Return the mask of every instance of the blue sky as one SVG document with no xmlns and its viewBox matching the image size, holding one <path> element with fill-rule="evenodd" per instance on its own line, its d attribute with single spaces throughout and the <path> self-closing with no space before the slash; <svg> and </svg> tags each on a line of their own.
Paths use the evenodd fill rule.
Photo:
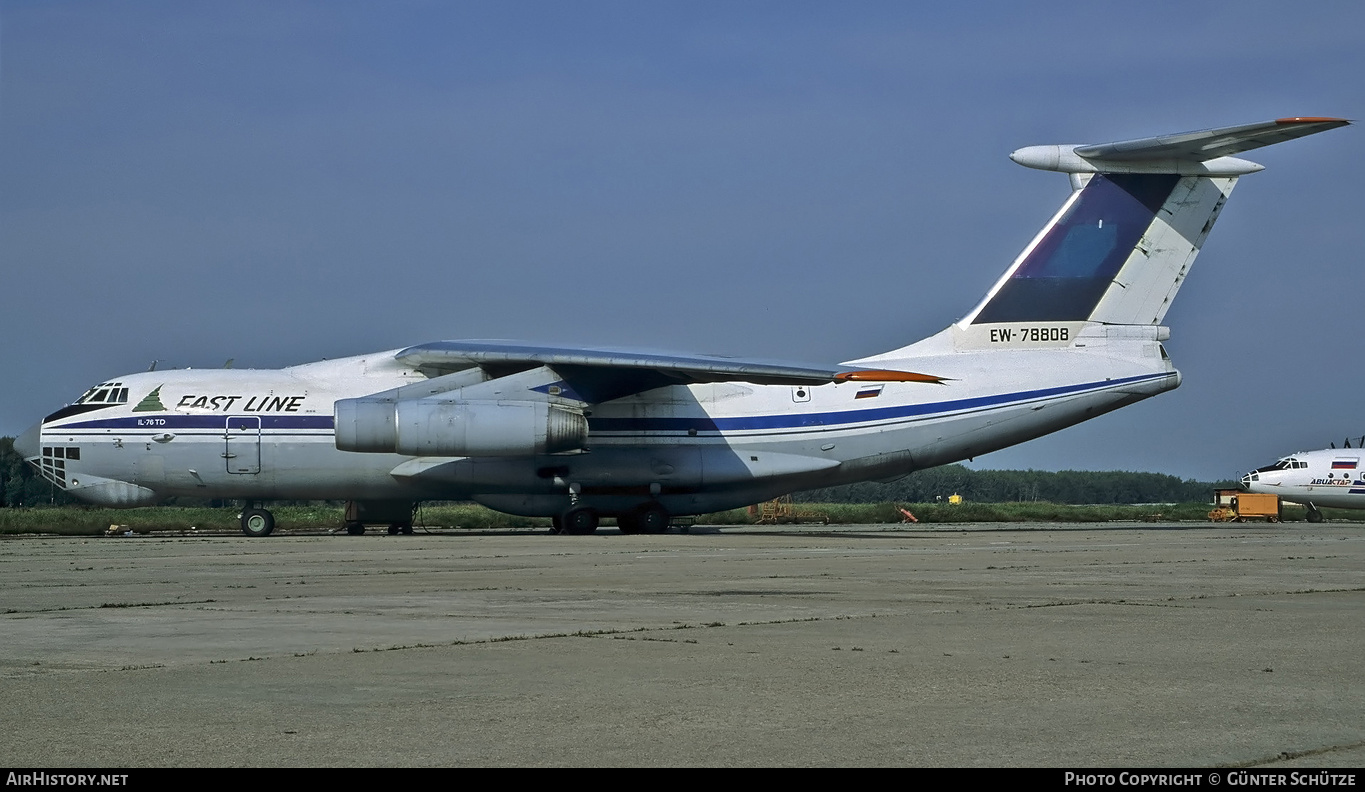
<svg viewBox="0 0 1365 792">
<path fill-rule="evenodd" d="M 1007 155 L 1024 144 L 1101 142 L 1302 114 L 1365 118 L 1365 5 L 1352 2 L 957 3 L 375 2 L 0 2 L 0 246 L 5 344 L 0 345 L 0 434 L 16 434 L 93 383 L 161 361 L 161 367 L 273 367 L 448 338 L 494 338 L 645 347 L 829 363 L 883 351 L 934 333 L 967 312 L 1068 194 L 1065 176 L 1021 169 Z M 1243 178 L 1166 321 L 1173 331 L 1167 347 L 1186 379 L 1181 389 L 1038 441 L 977 459 L 976 467 L 1152 470 L 1199 478 L 1234 476 L 1286 453 L 1364 434 L 1356 320 L 1365 315 L 1365 131 L 1357 126 L 1252 153 L 1268 170 Z"/>
</svg>

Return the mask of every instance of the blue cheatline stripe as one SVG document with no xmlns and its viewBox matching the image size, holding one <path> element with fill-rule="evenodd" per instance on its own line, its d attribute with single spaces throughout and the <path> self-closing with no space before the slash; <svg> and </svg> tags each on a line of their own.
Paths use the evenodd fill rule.
<svg viewBox="0 0 1365 792">
<path fill-rule="evenodd" d="M 987 408 L 1011 403 L 1111 388 L 1117 386 L 1165 378 L 1173 375 L 1159 373 L 1095 382 L 948 401 L 829 412 L 759 415 L 724 418 L 619 418 L 593 417 L 588 420 L 592 432 L 686 431 L 691 430 L 714 432 L 833 427 Z M 79 422 L 46 428 L 53 431 L 112 429 L 152 431 L 161 430 L 225 430 L 229 415 L 188 415 L 167 413 L 113 418 Z M 333 416 L 260 415 L 261 432 L 282 432 L 289 430 L 333 430 Z"/>
<path fill-rule="evenodd" d="M 595 432 L 687 431 L 733 431 L 830 427 L 962 411 L 1003 405 L 1008 403 L 1071 394 L 1173 376 L 1165 373 L 1135 376 L 1107 381 L 940 402 L 818 413 L 760 415 L 725 418 L 590 418 L 590 429 Z"/>
<path fill-rule="evenodd" d="M 1030 321 L 1082 321 L 1088 319 L 1117 274 L 1181 178 L 1170 174 L 1110 174 L 1093 176 L 1069 209 L 1046 233 L 1011 276 L 974 319 L 972 324 Z"/>
<path fill-rule="evenodd" d="M 50 429 L 130 429 L 150 431 L 160 429 L 214 429 L 223 430 L 228 426 L 229 415 L 185 415 L 173 413 L 164 413 L 122 417 L 71 423 Z M 233 415 L 233 428 L 239 428 L 238 420 L 245 418 L 253 420 L 259 416 L 262 430 L 307 429 L 334 429 L 333 416 L 264 415 L 256 416 L 241 416 Z M 254 423 L 249 427 L 255 429 Z"/>
</svg>

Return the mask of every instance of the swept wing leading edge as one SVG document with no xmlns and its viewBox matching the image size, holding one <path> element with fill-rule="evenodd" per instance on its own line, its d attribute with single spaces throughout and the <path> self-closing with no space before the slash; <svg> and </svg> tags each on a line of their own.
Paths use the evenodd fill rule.
<svg viewBox="0 0 1365 792">
<path fill-rule="evenodd" d="M 845 381 L 896 381 L 942 383 L 942 377 L 903 371 L 854 369 L 842 367 L 819 367 L 718 357 L 639 351 L 541 346 L 495 341 L 439 341 L 407 348 L 395 354 L 397 360 L 412 367 L 443 372 L 457 372 L 478 367 L 495 378 L 543 366 L 553 368 L 585 401 L 597 403 L 669 385 L 723 382 L 744 382 L 766 385 L 814 385 Z"/>
</svg>

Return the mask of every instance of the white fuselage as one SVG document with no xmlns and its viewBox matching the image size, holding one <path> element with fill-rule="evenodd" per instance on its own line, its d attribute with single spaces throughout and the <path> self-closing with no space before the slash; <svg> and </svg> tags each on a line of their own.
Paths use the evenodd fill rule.
<svg viewBox="0 0 1365 792">
<path fill-rule="evenodd" d="M 563 511 L 571 498 L 608 513 L 630 509 L 645 500 L 658 500 L 673 514 L 702 513 L 739 506 L 799 489 L 889 477 L 974 456 L 1027 440 L 1176 387 L 1180 379 L 1154 338 L 1107 338 L 1102 325 L 1067 333 L 1068 340 L 986 350 L 955 327 L 904 351 L 909 357 L 877 364 L 933 372 L 945 382 L 840 383 L 814 386 L 758 385 L 736 382 L 665 387 L 593 406 L 586 449 L 575 453 L 490 457 L 430 457 L 338 451 L 333 422 L 334 402 L 421 382 L 425 375 L 396 361 L 393 351 L 274 370 L 179 370 L 128 375 L 116 381 L 127 393 L 124 403 L 65 407 L 42 424 L 43 472 L 78 498 L 108 505 L 139 506 L 173 495 L 241 499 L 472 499 L 513 514 L 552 515 Z"/>
<path fill-rule="evenodd" d="M 1280 460 L 1274 464 L 1246 474 L 1240 482 L 1247 492 L 1274 494 L 1286 501 L 1318 507 L 1365 509 L 1365 466 L 1361 465 L 1365 457 L 1365 450 L 1345 448 L 1299 452 Z"/>
</svg>

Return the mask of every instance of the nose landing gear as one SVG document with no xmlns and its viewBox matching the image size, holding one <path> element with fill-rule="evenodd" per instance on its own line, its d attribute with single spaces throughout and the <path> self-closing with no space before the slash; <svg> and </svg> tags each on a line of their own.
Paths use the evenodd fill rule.
<svg viewBox="0 0 1365 792">
<path fill-rule="evenodd" d="M 256 538 L 270 536 L 275 526 L 275 521 L 272 513 L 265 509 L 249 505 L 241 511 L 240 522 L 242 531 L 246 536 Z"/>
</svg>

